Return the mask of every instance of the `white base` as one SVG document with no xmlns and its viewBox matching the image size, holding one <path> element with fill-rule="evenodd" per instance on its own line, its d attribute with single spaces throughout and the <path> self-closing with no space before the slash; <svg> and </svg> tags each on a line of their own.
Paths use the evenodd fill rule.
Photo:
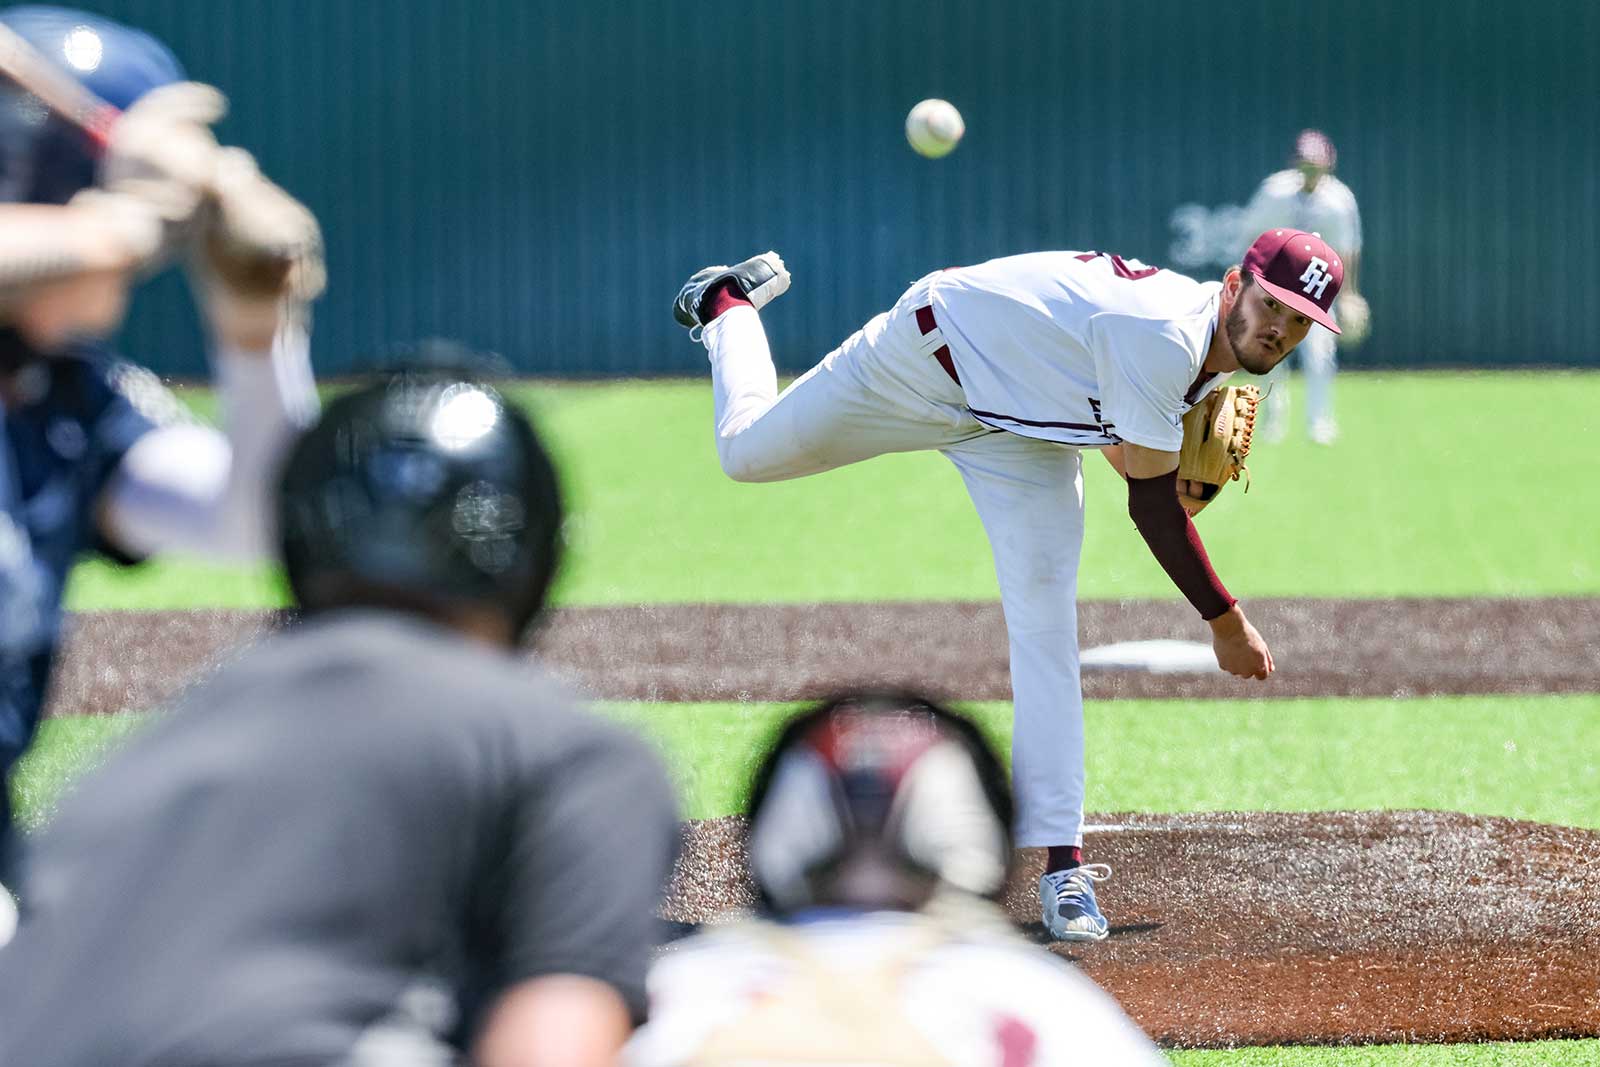
<svg viewBox="0 0 1600 1067">
<path fill-rule="evenodd" d="M 1169 639 L 1157 639 L 1117 643 L 1084 650 L 1080 656 L 1080 665 L 1085 670 L 1112 670 L 1139 671 L 1156 674 L 1175 673 L 1207 673 L 1220 671 L 1211 644 Z"/>
</svg>

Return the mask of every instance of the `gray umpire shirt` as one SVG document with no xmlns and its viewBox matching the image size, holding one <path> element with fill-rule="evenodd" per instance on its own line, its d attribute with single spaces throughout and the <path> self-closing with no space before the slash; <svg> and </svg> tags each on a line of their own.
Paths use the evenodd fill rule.
<svg viewBox="0 0 1600 1067">
<path fill-rule="evenodd" d="M 656 936 L 656 905 L 678 841 L 673 801 L 661 767 L 641 740 L 576 710 L 567 694 L 514 659 L 404 616 L 359 611 L 304 624 L 247 652 L 85 779 L 24 854 L 22 894 L 28 915 L 13 945 L 0 951 L 0 1066 L 112 1067 L 248 1064 L 282 1066 L 384 1061 L 385 1052 L 439 1035 L 461 1044 L 495 993 L 520 980 L 551 973 L 590 975 L 612 984 L 642 1018 L 645 968 Z"/>
</svg>

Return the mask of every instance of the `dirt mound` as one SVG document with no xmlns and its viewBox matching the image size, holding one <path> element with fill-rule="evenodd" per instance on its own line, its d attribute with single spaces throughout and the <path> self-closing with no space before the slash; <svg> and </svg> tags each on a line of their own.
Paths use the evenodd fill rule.
<svg viewBox="0 0 1600 1067">
<path fill-rule="evenodd" d="M 1600 1035 L 1600 833 L 1446 813 L 1408 811 L 1372 813 L 1150 815 L 1092 816 L 1085 852 L 1116 871 L 1098 895 L 1113 925 L 1111 938 L 1097 945 L 1051 946 L 1112 992 L 1142 1026 L 1164 1044 L 1195 1047 L 1247 1044 L 1503 1040 Z M 695 923 L 752 903 L 738 819 L 693 823 L 664 914 L 674 922 Z M 1006 903 L 1026 935 L 1044 943 L 1034 892 L 1043 853 L 1024 851 Z"/>
</svg>

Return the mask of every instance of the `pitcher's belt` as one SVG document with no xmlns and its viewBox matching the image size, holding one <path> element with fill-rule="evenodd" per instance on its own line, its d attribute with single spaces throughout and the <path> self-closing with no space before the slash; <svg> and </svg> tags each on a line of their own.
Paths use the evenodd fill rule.
<svg viewBox="0 0 1600 1067">
<path fill-rule="evenodd" d="M 951 357 L 949 346 L 945 343 L 931 354 L 952 380 L 959 385 L 960 380 Z M 929 334 L 939 328 L 930 305 L 916 309 L 914 314 L 920 330 L 923 335 Z"/>
</svg>

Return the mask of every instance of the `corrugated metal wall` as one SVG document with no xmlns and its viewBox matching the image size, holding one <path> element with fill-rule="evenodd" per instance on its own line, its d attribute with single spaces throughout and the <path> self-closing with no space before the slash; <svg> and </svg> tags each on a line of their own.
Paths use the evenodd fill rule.
<svg viewBox="0 0 1600 1067">
<path fill-rule="evenodd" d="M 1600 8 L 1591 2 L 1269 2 L 979 3 L 960 0 L 748 0 L 735 4 L 613 0 L 587 5 L 529 0 L 127 0 L 87 4 L 165 36 L 199 77 L 224 86 L 235 102 L 224 135 L 246 145 L 318 211 L 327 231 L 333 287 L 319 311 L 316 361 L 333 373 L 406 339 L 440 334 L 501 351 L 529 374 L 701 373 L 703 356 L 670 322 L 668 302 L 693 268 L 775 246 L 796 276 L 795 290 L 766 317 L 781 360 L 793 370 L 808 365 L 926 269 L 1043 247 L 1103 248 L 1170 265 L 1178 242 L 1174 210 L 1242 202 L 1306 124 L 1324 127 L 1340 147 L 1340 173 L 1360 198 L 1368 241 L 1362 280 L 1374 310 L 1374 337 L 1348 364 L 1600 363 L 1586 307 L 1600 223 Z M 174 279 L 139 299 L 126 347 L 167 371 L 196 373 L 202 365 L 196 332 Z M 930 163 L 905 148 L 900 123 L 918 98 L 947 96 L 964 111 L 970 133 L 953 157 Z"/>
</svg>

